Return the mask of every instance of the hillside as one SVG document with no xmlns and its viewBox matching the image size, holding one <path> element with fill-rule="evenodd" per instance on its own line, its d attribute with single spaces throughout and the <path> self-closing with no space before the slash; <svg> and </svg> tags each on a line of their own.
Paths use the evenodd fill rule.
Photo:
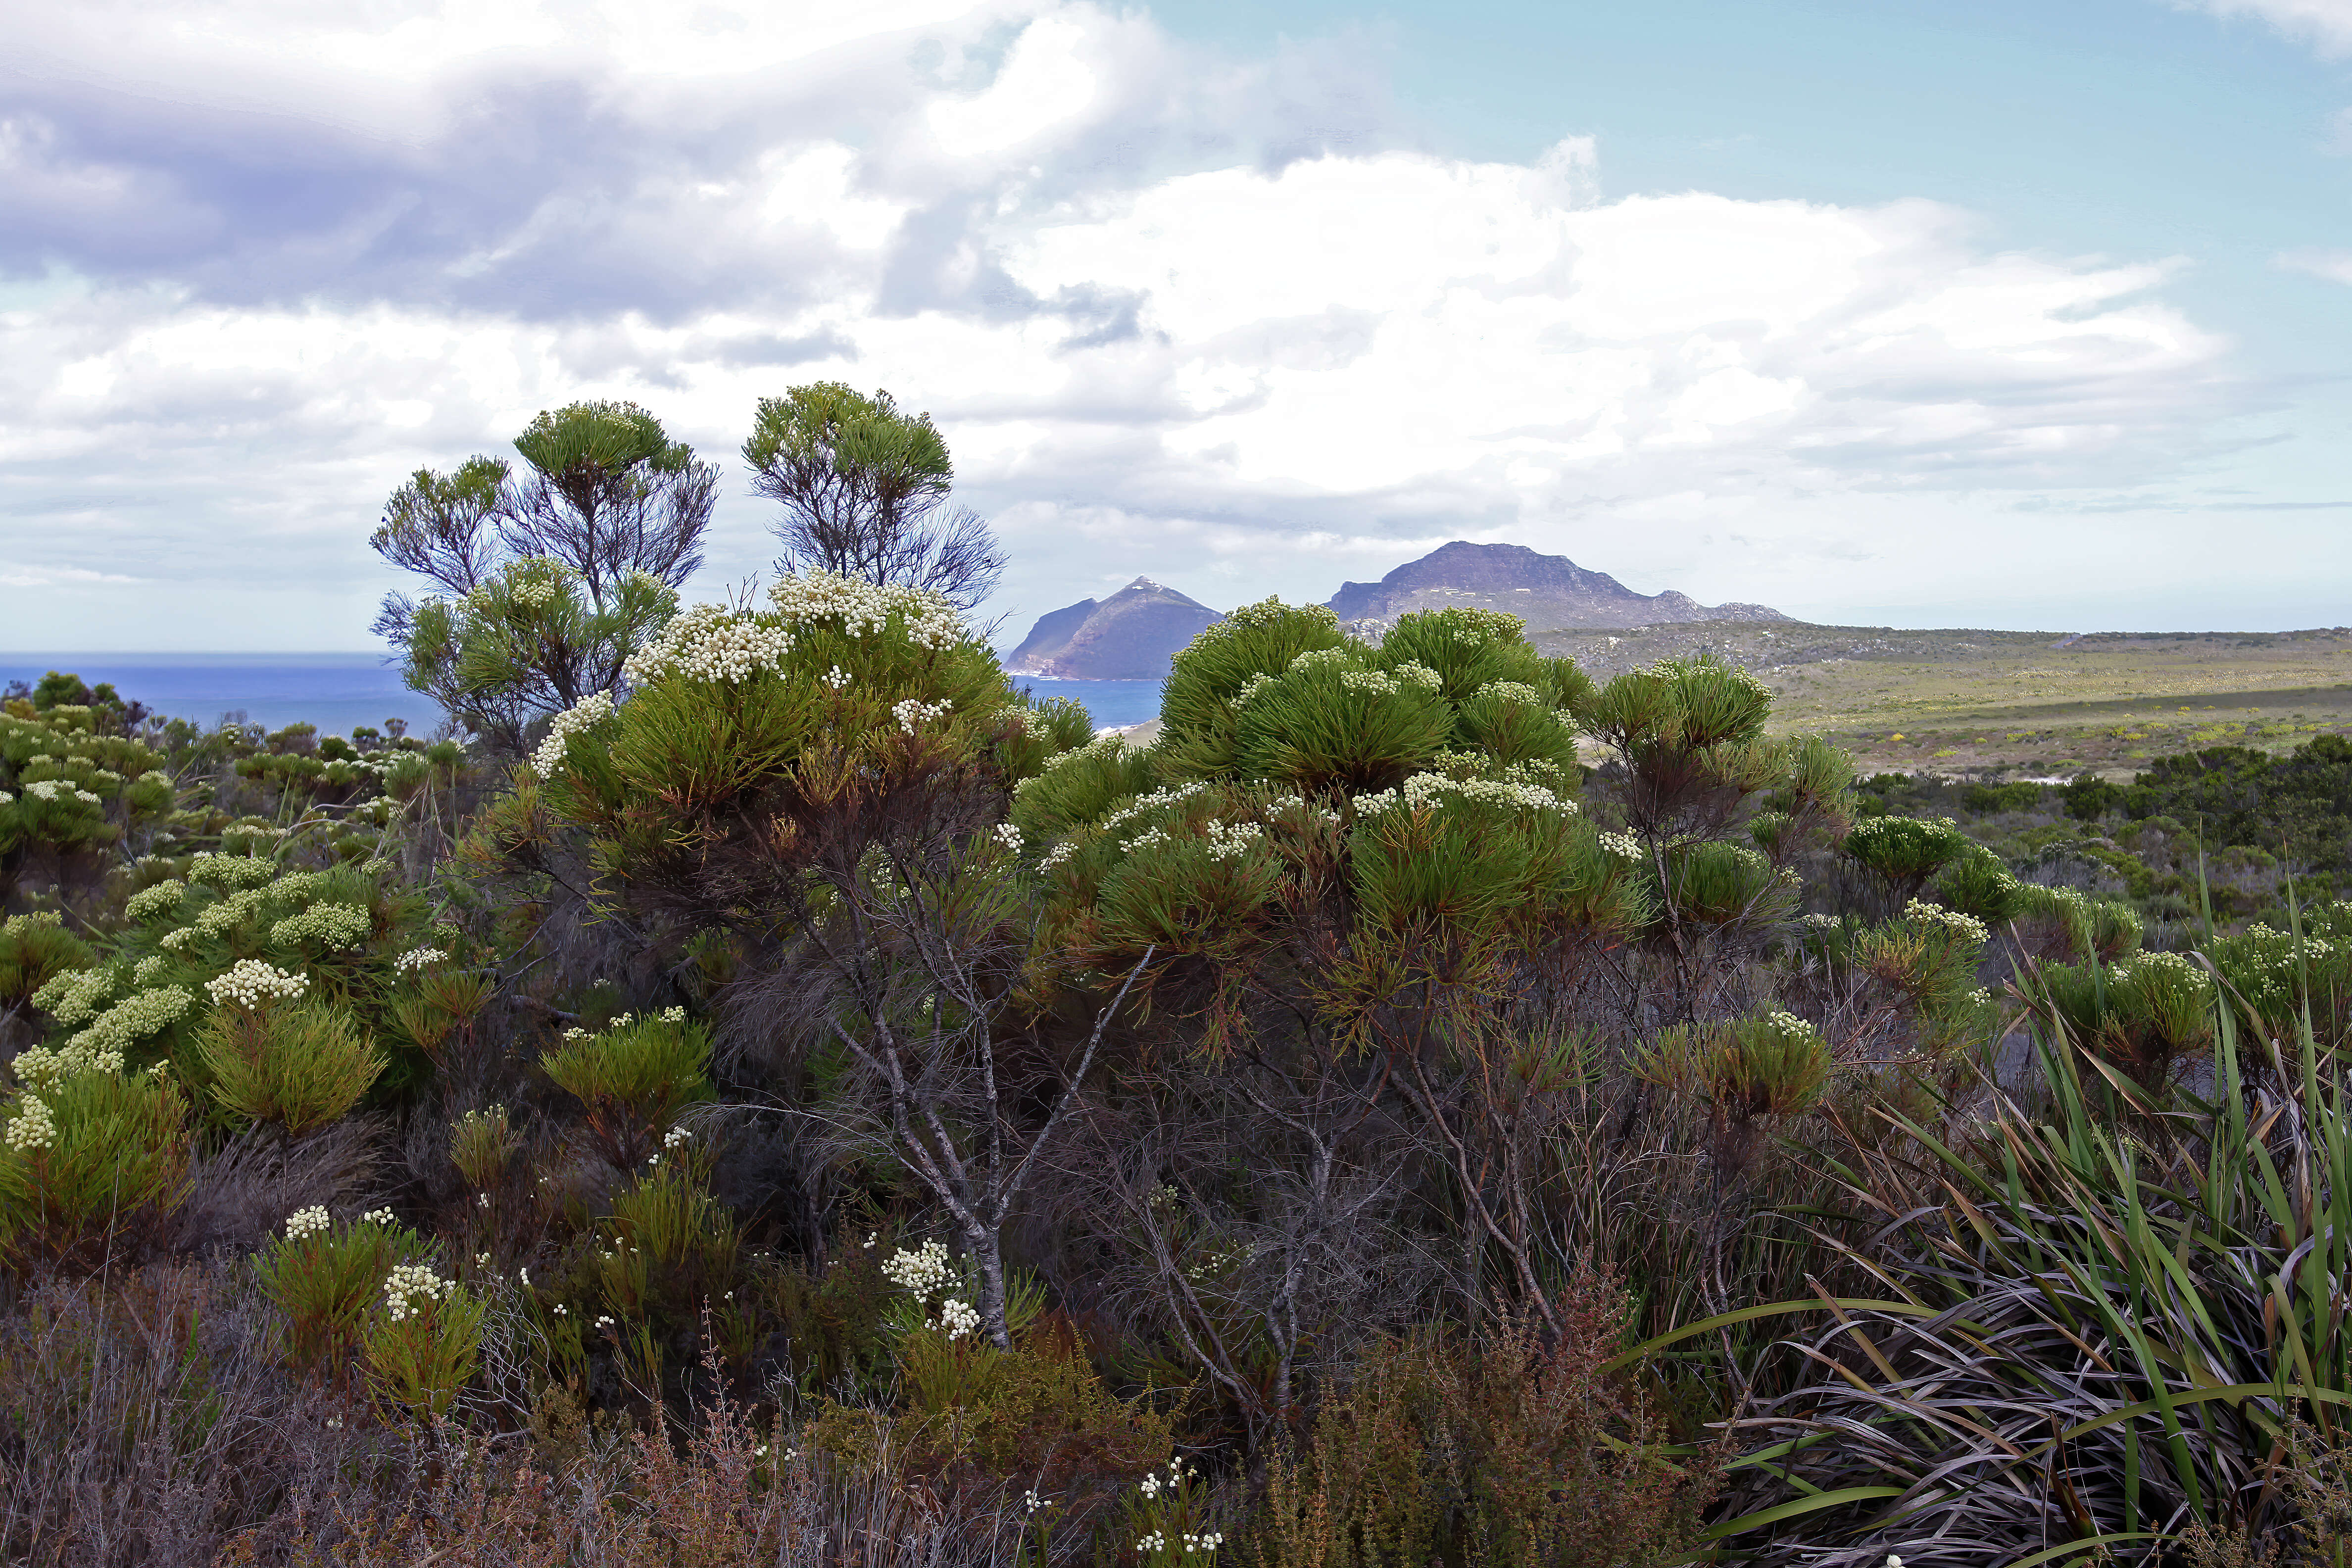
<svg viewBox="0 0 2352 1568">
<path fill-rule="evenodd" d="M 1346 622 L 1390 625 L 1405 613 L 1465 606 L 1501 610 L 1523 616 L 1531 634 L 1565 627 L 1616 627 L 1695 622 L 1780 622 L 1787 618 L 1767 606 L 1742 603 L 1707 607 L 1672 589 L 1649 596 L 1629 590 L 1606 574 L 1587 570 L 1563 556 L 1544 555 L 1525 546 L 1454 542 L 1391 572 L 1377 584 L 1346 583 L 1327 604 Z"/>
<path fill-rule="evenodd" d="M 1166 675 L 1171 656 L 1222 616 L 1181 593 L 1139 576 L 1106 601 L 1086 600 L 1041 616 L 1025 639 L 1005 660 L 1008 673 L 1072 679 L 1157 679 Z"/>
</svg>

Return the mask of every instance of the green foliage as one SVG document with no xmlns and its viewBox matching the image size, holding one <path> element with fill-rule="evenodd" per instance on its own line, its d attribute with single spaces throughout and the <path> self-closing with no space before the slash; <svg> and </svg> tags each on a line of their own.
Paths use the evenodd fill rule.
<svg viewBox="0 0 2352 1568">
<path fill-rule="evenodd" d="M 1708 1026 L 1679 1025 L 1662 1030 L 1636 1060 L 1634 1070 L 1643 1079 L 1690 1098 L 1734 1120 L 1745 1122 L 1763 1116 L 1791 1116 L 1813 1109 L 1822 1099 L 1834 1061 L 1819 1029 L 1790 1014 L 1773 1010 Z"/>
<path fill-rule="evenodd" d="M 2127 1079 L 2085 1070 L 2064 1030 L 2042 1035 L 2038 1058 L 2049 1108 L 2032 1116 L 2002 1100 L 1989 1147 L 1923 1138 L 1917 1147 L 1931 1164 L 1925 1188 L 1906 1188 L 1890 1164 L 1851 1171 L 1857 1204 L 1898 1216 L 1870 1250 L 1871 1301 L 1850 1301 L 1807 1340 L 1822 1371 L 1755 1421 L 1734 1519 L 1717 1528 L 1739 1550 L 1772 1550 L 1766 1533 L 1872 1561 L 1885 1553 L 1991 1565 L 2041 1550 L 2052 1537 L 2164 1545 L 2192 1526 L 2275 1541 L 2292 1522 L 2293 1423 L 2332 1436 L 2343 1429 L 2352 1327 L 2330 1304 L 2352 1260 L 2352 1119 L 2346 1115 L 2340 1061 L 2318 1062 L 2306 1039 L 2277 1097 L 2249 1093 L 2229 1015 L 2217 1015 L 2212 1094 L 2116 1128 L 2113 1110 L 2137 1098 Z"/>
<path fill-rule="evenodd" d="M 2076 889 L 2025 884 L 2021 886 L 2019 917 L 2036 931 L 2053 940 L 2058 951 L 2078 961 L 2095 957 L 2109 963 L 2138 949 L 2145 934 L 2144 921 L 2128 904 L 2117 900 L 2090 898 Z"/>
<path fill-rule="evenodd" d="M 2281 931 L 2259 921 L 2240 933 L 2219 937 L 2205 947 L 2213 963 L 2260 1032 L 2269 1038 L 2293 1039 L 2306 1021 L 2324 1038 L 2338 1038 L 2352 1017 L 2352 908 L 2340 904 L 2328 910 L 2314 911 L 2298 923 L 2302 930 Z"/>
<path fill-rule="evenodd" d="M 605 1159 L 619 1169 L 632 1170 L 654 1152 L 682 1110 L 713 1097 L 708 1076 L 712 1046 L 707 1028 L 686 1022 L 680 1013 L 636 1017 L 625 1015 L 601 1032 L 569 1031 L 563 1042 L 541 1058 L 541 1066 L 551 1080 L 582 1104 L 589 1136 Z"/>
<path fill-rule="evenodd" d="M 530 731 L 589 696 L 614 691 L 625 664 L 677 610 L 675 588 L 700 562 L 699 540 L 715 501 L 716 469 L 668 437 L 656 417 L 633 403 L 593 401 L 541 413 L 513 443 L 527 468 L 520 479 L 504 461 L 478 455 L 449 475 L 422 469 L 391 497 L 371 545 L 394 564 L 425 576 L 441 591 L 421 602 L 389 595 L 374 628 L 406 656 L 405 679 L 509 756 L 520 753 Z"/>
<path fill-rule="evenodd" d="M 1201 633 L 1174 658 L 1161 700 L 1161 732 L 1154 747 L 1171 778 L 1210 778 L 1231 773 L 1237 765 L 1236 700 L 1254 678 L 1279 676 L 1301 655 L 1341 648 L 1346 640 L 1332 612 L 1321 606 L 1289 606 L 1273 598 L 1241 607 Z"/>
<path fill-rule="evenodd" d="M 2337 735 L 2318 735 L 2280 757 L 2242 747 L 2218 747 L 2155 759 L 2122 795 L 2122 806 L 2135 820 L 2164 816 L 2195 825 L 2208 843 L 2266 847 L 2338 878 L 2352 874 L 2352 742 Z"/>
<path fill-rule="evenodd" d="M 818 383 L 793 388 L 784 396 L 760 398 L 742 453 L 760 493 L 773 500 L 816 509 L 827 504 L 843 515 L 908 508 L 928 498 L 945 496 L 954 471 L 945 443 L 928 415 L 904 416 L 886 391 L 868 397 L 840 383 Z M 841 558 L 804 562 L 806 568 L 876 580 L 865 568 L 876 564 L 846 552 Z"/>
<path fill-rule="evenodd" d="M 248 1122 L 274 1122 L 295 1139 L 338 1121 L 356 1106 L 384 1068 L 385 1060 L 356 1019 L 345 1009 L 311 1000 L 250 1007 L 228 1005 L 216 1008 L 196 1044 L 210 1097 L 226 1110 Z"/>
<path fill-rule="evenodd" d="M 491 1193 L 502 1185 L 510 1162 L 520 1148 L 520 1140 L 513 1128 L 508 1109 L 500 1104 L 467 1111 L 450 1127 L 450 1157 L 469 1188 L 478 1193 Z"/>
<path fill-rule="evenodd" d="M 156 1071 L 130 1074 L 93 1067 L 50 1079 L 13 1095 L 0 1136 L 0 1252 L 19 1262 L 95 1268 L 114 1249 L 137 1240 L 175 1212 L 186 1198 L 189 1150 L 185 1100 L 176 1085 Z"/>
<path fill-rule="evenodd" d="M 1423 665 L 1402 664 L 1383 671 L 1361 647 L 1345 646 L 1301 653 L 1278 675 L 1255 676 L 1232 698 L 1233 768 L 1244 777 L 1293 785 L 1311 796 L 1389 787 L 1432 763 L 1454 732 L 1454 715 L 1441 694 L 1438 677 Z"/>
<path fill-rule="evenodd" d="M 2025 910 L 2028 901 L 2024 889 L 1999 857 L 1987 850 L 1976 849 L 1955 856 L 1933 879 L 1932 889 L 1937 902 L 1974 918 L 1992 928 L 2006 924 Z"/>
<path fill-rule="evenodd" d="M 37 912 L 10 918 L 0 923 L 0 1006 L 14 1012 L 61 973 L 95 968 L 97 957 L 89 945 L 66 930 L 56 912 Z"/>
<path fill-rule="evenodd" d="M 437 1276 L 428 1264 L 394 1264 L 384 1282 L 384 1296 L 367 1315 L 362 1332 L 362 1349 L 373 1394 L 397 1412 L 425 1417 L 444 1416 L 478 1369 L 488 1302 L 458 1282 Z"/>
<path fill-rule="evenodd" d="M 419 1239 L 392 1220 L 388 1211 L 377 1211 L 336 1226 L 321 1207 L 289 1215 L 285 1231 L 254 1258 L 255 1275 L 265 1294 L 287 1319 L 290 1356 L 296 1365 L 305 1369 L 340 1366 L 344 1356 L 361 1343 L 369 1308 L 394 1264 L 422 1253 Z"/>
<path fill-rule="evenodd" d="M 1878 879 L 1891 910 L 1910 900 L 1948 866 L 1971 853 L 1973 845 L 1948 818 L 1933 820 L 1890 816 L 1872 816 L 1855 824 L 1848 832 L 1843 848 L 1853 862 Z"/>
</svg>

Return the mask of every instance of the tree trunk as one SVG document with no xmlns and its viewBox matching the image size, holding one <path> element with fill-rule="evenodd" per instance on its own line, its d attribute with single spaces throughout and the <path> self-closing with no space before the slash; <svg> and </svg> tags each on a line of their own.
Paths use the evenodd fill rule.
<svg viewBox="0 0 2352 1568">
<path fill-rule="evenodd" d="M 1003 1265 L 1002 1260 L 1000 1227 L 975 1223 L 966 1226 L 967 1244 L 980 1276 L 978 1310 L 982 1328 L 992 1344 L 1002 1352 L 1012 1349 L 1007 1316 Z"/>
</svg>

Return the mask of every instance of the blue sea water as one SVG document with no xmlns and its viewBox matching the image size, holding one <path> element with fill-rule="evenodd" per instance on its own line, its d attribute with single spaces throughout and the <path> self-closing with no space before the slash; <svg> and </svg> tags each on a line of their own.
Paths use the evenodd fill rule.
<svg viewBox="0 0 2352 1568">
<path fill-rule="evenodd" d="M 346 734 L 357 724 L 382 728 L 388 717 L 404 718 L 415 734 L 429 734 L 446 717 L 437 704 L 403 686 L 397 668 L 373 653 L 257 654 L 204 653 L 0 653 L 0 685 L 19 679 L 36 683 L 48 670 L 71 671 L 91 685 L 109 681 L 124 699 L 140 701 L 159 713 L 211 725 L 231 711 L 274 730 L 299 721 L 316 724 L 321 734 Z M 1131 725 L 1158 716 L 1161 682 L 1155 680 L 1062 680 L 1022 677 L 1018 682 L 1042 699 L 1066 697 L 1085 706 L 1097 728 Z"/>
<path fill-rule="evenodd" d="M 1063 698 L 1076 700 L 1087 709 L 1097 729 L 1134 725 L 1159 716 L 1162 682 L 1158 680 L 1090 680 L 1015 677 L 1013 685 L 1032 692 L 1037 700 Z"/>
<path fill-rule="evenodd" d="M 404 719 L 413 734 L 430 735 L 446 716 L 433 700 L 404 687 L 399 670 L 378 653 L 0 653 L 0 685 L 20 679 L 35 683 L 50 669 L 74 673 L 91 685 L 108 681 L 124 700 L 142 702 L 158 713 L 210 726 L 233 711 L 273 730 L 299 721 L 315 724 L 321 734 L 347 734 L 353 726 L 383 727 L 389 717 Z"/>
</svg>

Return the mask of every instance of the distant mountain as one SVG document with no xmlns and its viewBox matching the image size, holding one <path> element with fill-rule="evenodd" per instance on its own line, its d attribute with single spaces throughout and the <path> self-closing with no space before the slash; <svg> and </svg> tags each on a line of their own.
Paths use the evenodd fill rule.
<svg viewBox="0 0 2352 1568">
<path fill-rule="evenodd" d="M 1140 576 L 1105 601 L 1086 600 L 1043 616 L 1005 663 L 1009 673 L 1079 679 L 1157 679 L 1167 676 L 1171 656 L 1185 647 L 1202 629 L 1223 618 L 1221 614 L 1148 578 Z"/>
<path fill-rule="evenodd" d="M 1523 616 L 1530 633 L 1570 627 L 1628 627 L 1695 621 L 1783 621 L 1790 618 L 1768 606 L 1733 602 L 1709 608 L 1674 590 L 1649 596 L 1632 592 L 1605 574 L 1585 570 L 1565 557 L 1544 555 L 1524 546 L 1455 541 L 1391 572 L 1378 584 L 1348 583 L 1327 603 L 1346 622 L 1373 622 L 1385 627 L 1408 612 L 1468 606 L 1502 610 Z"/>
</svg>

